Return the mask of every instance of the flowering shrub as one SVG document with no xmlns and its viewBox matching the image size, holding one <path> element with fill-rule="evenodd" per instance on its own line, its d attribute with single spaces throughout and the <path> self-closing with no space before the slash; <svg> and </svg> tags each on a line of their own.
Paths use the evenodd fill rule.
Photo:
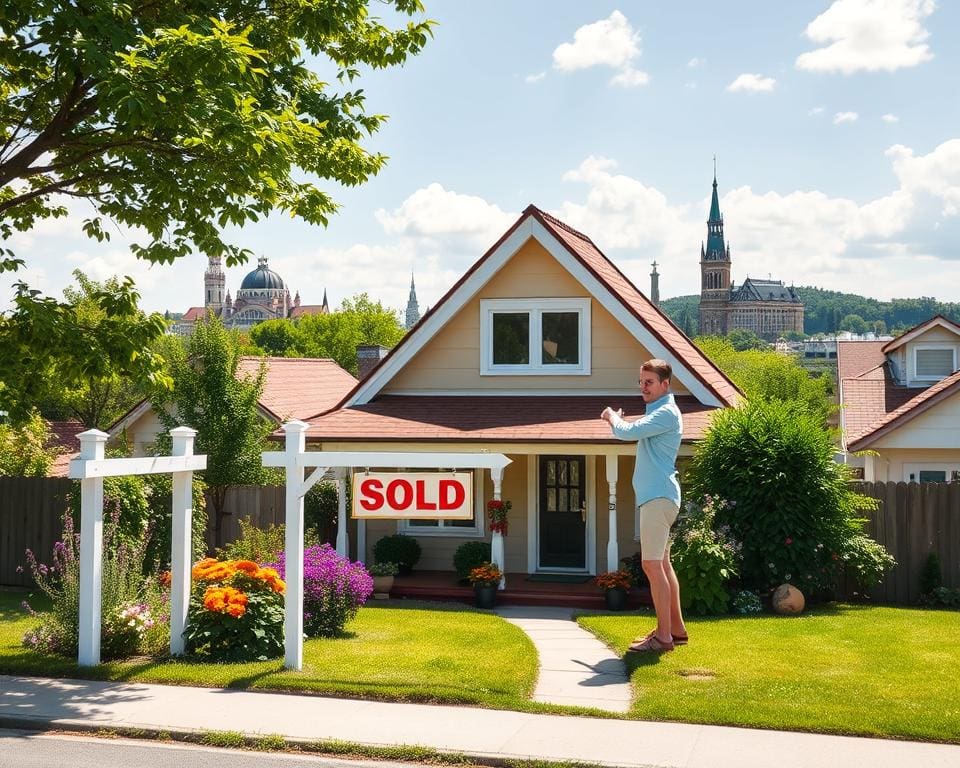
<svg viewBox="0 0 960 768">
<path fill-rule="evenodd" d="M 118 523 L 120 508 L 114 505 L 108 507 L 103 526 L 101 657 L 105 659 L 119 658 L 141 652 L 158 651 L 158 638 L 162 639 L 168 631 L 169 616 L 162 611 L 167 594 L 158 581 L 142 575 L 149 535 L 141 535 L 136 542 L 121 535 Z M 26 601 L 22 606 L 39 621 L 23 638 L 24 645 L 40 652 L 74 657 L 78 651 L 80 574 L 79 535 L 74 530 L 73 517 L 68 513 L 64 516 L 62 541 L 55 542 L 51 565 L 40 562 L 32 551 L 25 552 L 28 566 L 37 585 L 51 600 L 51 610 L 43 614 L 35 613 Z M 138 606 L 136 613 L 124 618 L 123 613 Z"/>
<path fill-rule="evenodd" d="M 195 564 L 192 571 L 193 581 L 188 617 L 188 626 L 184 633 L 187 653 L 205 656 L 215 661 L 239 661 L 262 660 L 279 656 L 283 648 L 283 597 L 285 585 L 277 571 L 248 560 L 219 560 L 207 558 Z"/>
<path fill-rule="evenodd" d="M 507 535 L 508 525 L 507 517 L 512 507 L 511 502 L 497 499 L 492 499 L 487 502 L 487 511 L 489 519 L 489 527 L 492 532 L 499 532 L 504 535 Z"/>
<path fill-rule="evenodd" d="M 347 621 L 355 616 L 360 606 L 369 598 L 373 591 L 373 580 L 362 564 L 340 556 L 328 543 L 304 548 L 304 632 L 310 636 L 331 637 L 342 631 Z M 281 575 L 285 574 L 285 553 L 281 553 L 278 561 L 274 566 Z"/>
<path fill-rule="evenodd" d="M 759 595 L 755 592 L 748 590 L 739 590 L 733 596 L 731 602 L 731 608 L 734 614 L 745 615 L 760 613 L 762 610 L 762 604 Z"/>
<path fill-rule="evenodd" d="M 399 569 L 396 563 L 386 562 L 375 562 L 367 568 L 371 576 L 379 577 L 394 576 L 398 574 Z"/>
<path fill-rule="evenodd" d="M 681 602 L 684 608 L 703 614 L 727 612 L 729 598 L 727 583 L 737 575 L 741 556 L 741 545 L 734 539 L 728 526 L 714 524 L 717 513 L 730 508 L 735 503 L 708 494 L 703 497 L 702 506 L 691 503 L 686 504 L 686 514 L 678 521 L 671 548 L 672 562 L 680 584 Z"/>
<path fill-rule="evenodd" d="M 631 574 L 623 570 L 608 572 L 598 575 L 595 579 L 595 583 L 602 589 L 622 589 L 626 590 L 630 588 L 633 580 Z"/>
<path fill-rule="evenodd" d="M 633 586 L 642 588 L 648 586 L 649 581 L 642 568 L 642 558 L 640 552 L 635 552 L 631 555 L 620 558 L 621 571 L 625 571 L 630 575 Z"/>
<path fill-rule="evenodd" d="M 498 586 L 503 574 L 493 562 L 487 562 L 471 570 L 468 578 L 473 586 L 477 587 L 486 586 Z"/>
</svg>

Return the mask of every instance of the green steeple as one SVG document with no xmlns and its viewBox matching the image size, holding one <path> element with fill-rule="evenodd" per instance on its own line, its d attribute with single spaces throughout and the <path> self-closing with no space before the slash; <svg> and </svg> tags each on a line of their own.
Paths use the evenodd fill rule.
<svg viewBox="0 0 960 768">
<path fill-rule="evenodd" d="M 714 173 L 711 205 L 709 218 L 707 223 L 708 227 L 708 235 L 706 247 L 703 253 L 703 259 L 709 261 L 717 261 L 730 260 L 724 241 L 722 216 L 720 212 L 716 174 L 716 167 Z"/>
</svg>

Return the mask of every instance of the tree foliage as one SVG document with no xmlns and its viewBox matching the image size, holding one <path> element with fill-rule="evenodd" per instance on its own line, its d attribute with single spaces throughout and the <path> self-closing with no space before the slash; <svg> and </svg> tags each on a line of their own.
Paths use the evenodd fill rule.
<svg viewBox="0 0 960 768">
<path fill-rule="evenodd" d="M 46 447 L 50 437 L 49 427 L 37 412 L 33 412 L 23 424 L 17 425 L 0 422 L 0 476 L 45 476 L 56 457 L 56 453 Z"/>
<path fill-rule="evenodd" d="M 295 320 L 273 320 L 255 325 L 250 332 L 252 341 L 268 354 L 291 357 L 332 358 L 343 368 L 357 375 L 356 348 L 361 345 L 378 345 L 388 348 L 395 346 L 405 333 L 397 312 L 371 300 L 365 292 L 343 301 L 338 310 L 329 314 L 308 315 Z"/>
<path fill-rule="evenodd" d="M 100 241 L 110 239 L 105 219 L 139 229 L 146 239 L 132 247 L 138 257 L 165 263 L 194 252 L 223 256 L 232 267 L 250 253 L 224 240 L 222 228 L 258 220 L 277 208 L 311 223 L 325 223 L 337 204 L 312 178 L 354 185 L 362 183 L 382 167 L 386 157 L 364 150 L 360 140 L 378 130 L 385 117 L 366 113 L 363 90 L 349 88 L 363 66 L 382 68 L 398 65 L 421 50 L 430 34 L 431 21 L 409 21 L 393 30 L 370 14 L 366 0 L 340 2 L 203 2 L 61 3 L 48 0 L 9 0 L 0 14 L 0 234 L 29 230 L 38 220 L 67 215 L 63 195 L 87 200 L 95 213 L 82 224 L 86 234 Z M 386 9 L 410 18 L 422 13 L 420 0 L 381 0 Z M 309 57 L 317 58 L 336 72 L 341 88 L 337 90 L 306 66 Z M 7 268 L 17 267 L 13 253 L 0 254 Z"/>
<path fill-rule="evenodd" d="M 874 584 L 893 563 L 887 551 L 864 534 L 860 512 L 876 507 L 876 501 L 851 491 L 848 468 L 833 461 L 834 443 L 818 419 L 796 403 L 758 400 L 718 412 L 695 456 L 687 479 L 694 498 L 715 497 L 732 503 L 717 509 L 716 524 L 729 526 L 734 538 L 742 544 L 742 583 L 746 588 L 766 591 L 784 582 L 794 583 L 810 596 L 836 588 L 845 571 L 866 587 Z"/>
<path fill-rule="evenodd" d="M 167 430 L 184 424 L 198 430 L 194 452 L 207 455 L 207 469 L 201 474 L 209 490 L 215 528 L 216 544 L 220 544 L 226 492 L 232 485 L 259 484 L 269 477 L 261 462 L 261 453 L 273 426 L 259 413 L 257 405 L 263 389 L 264 368 L 255 377 L 241 376 L 238 372 L 241 350 L 238 338 L 224 327 L 218 319 L 208 316 L 205 322 L 199 322 L 183 350 L 170 361 L 173 390 L 165 396 L 161 391 L 153 402 L 154 409 Z"/>
</svg>

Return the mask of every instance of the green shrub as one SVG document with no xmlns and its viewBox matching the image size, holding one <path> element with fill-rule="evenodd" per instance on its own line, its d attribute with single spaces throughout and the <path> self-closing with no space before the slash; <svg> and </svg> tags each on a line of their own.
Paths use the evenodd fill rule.
<svg viewBox="0 0 960 768">
<path fill-rule="evenodd" d="M 632 586 L 642 588 L 649 585 L 649 581 L 642 568 L 642 558 L 640 552 L 636 552 L 631 555 L 620 558 L 621 570 L 628 572 L 631 576 Z"/>
<path fill-rule="evenodd" d="M 955 609 L 960 609 L 960 589 L 940 586 L 933 589 L 931 593 L 926 593 L 920 596 L 920 604 L 929 607 L 939 607 Z"/>
<path fill-rule="evenodd" d="M 319 482 L 310 488 L 304 498 L 304 529 L 312 532 L 315 539 L 320 542 L 335 543 L 334 539 L 338 521 L 338 496 L 336 486 L 329 482 Z M 349 505 L 349 491 L 347 502 Z"/>
<path fill-rule="evenodd" d="M 924 564 L 920 577 L 920 595 L 932 594 L 938 588 L 942 586 L 942 570 L 940 558 L 935 552 L 930 552 Z"/>
<path fill-rule="evenodd" d="M 693 460 L 688 478 L 689 486 L 695 496 L 714 495 L 737 503 L 717 514 L 717 523 L 729 525 L 734 538 L 743 544 L 741 586 L 764 593 L 784 582 L 792 582 L 810 597 L 834 591 L 846 567 L 861 584 L 876 583 L 891 562 L 879 545 L 868 545 L 858 511 L 876 508 L 877 501 L 851 491 L 848 468 L 833 461 L 834 446 L 830 433 L 821 426 L 820 419 L 798 403 L 757 401 L 717 412 Z"/>
<path fill-rule="evenodd" d="M 491 559 L 491 544 L 484 541 L 469 541 L 461 544 L 454 553 L 453 562 L 458 579 L 464 581 L 468 580 L 470 571 Z"/>
<path fill-rule="evenodd" d="M 375 562 L 395 562 L 402 569 L 411 569 L 420 559 L 422 550 L 420 545 L 415 538 L 401 534 L 386 535 L 378 540 L 374 546 L 373 552 Z"/>
<path fill-rule="evenodd" d="M 728 583 L 737 575 L 741 546 L 732 538 L 729 525 L 716 526 L 715 517 L 733 505 L 729 501 L 707 495 L 700 506 L 689 502 L 686 507 L 686 514 L 677 522 L 671 546 L 671 558 L 680 586 L 681 601 L 683 608 L 699 614 L 719 614 L 727 612 L 729 602 Z"/>
<path fill-rule="evenodd" d="M 252 523 L 251 518 L 247 516 L 238 520 L 241 535 L 237 539 L 217 549 L 217 557 L 222 560 L 248 560 L 260 563 L 275 561 L 285 547 L 285 526 L 272 524 L 266 528 L 260 528 Z"/>
<path fill-rule="evenodd" d="M 162 570 L 170 568 L 172 531 L 172 475 L 167 472 L 144 476 L 147 493 L 149 526 L 151 531 L 145 562 L 153 569 Z M 190 563 L 200 559 L 207 553 L 206 537 L 207 523 L 205 485 L 199 475 L 193 474 L 192 496 L 193 510 L 191 518 L 192 527 Z"/>
<path fill-rule="evenodd" d="M 733 613 L 740 615 L 745 615 L 756 614 L 762 612 L 762 603 L 758 594 L 755 592 L 747 590 L 740 590 L 735 593 L 731 599 L 731 609 Z"/>
</svg>

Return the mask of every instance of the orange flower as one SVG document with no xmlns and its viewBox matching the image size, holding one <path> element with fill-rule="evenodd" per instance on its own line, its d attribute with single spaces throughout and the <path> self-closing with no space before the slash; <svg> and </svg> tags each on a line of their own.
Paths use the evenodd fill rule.
<svg viewBox="0 0 960 768">
<path fill-rule="evenodd" d="M 224 613 L 238 619 L 245 614 L 248 599 L 246 594 L 232 587 L 208 587 L 204 595 L 204 607 L 213 612 Z"/>
<path fill-rule="evenodd" d="M 242 572 L 253 577 L 257 577 L 260 570 L 260 568 L 257 563 L 247 560 L 239 560 L 237 561 L 233 561 L 233 565 L 237 571 Z"/>
<path fill-rule="evenodd" d="M 170 571 L 163 571 L 159 576 L 159 582 L 162 586 L 167 587 L 171 586 L 172 580 L 172 575 Z"/>
<path fill-rule="evenodd" d="M 264 582 L 270 589 L 279 594 L 284 594 L 285 590 L 285 583 L 279 576 L 278 572 L 274 569 L 269 567 L 265 567 L 258 570 L 256 577 Z"/>
</svg>

